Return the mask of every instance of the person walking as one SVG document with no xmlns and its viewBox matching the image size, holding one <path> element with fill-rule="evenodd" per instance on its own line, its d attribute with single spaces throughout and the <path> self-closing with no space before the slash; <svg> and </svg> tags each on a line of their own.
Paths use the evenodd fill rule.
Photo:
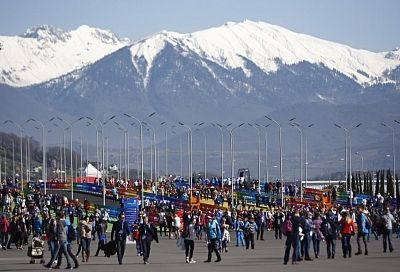
<svg viewBox="0 0 400 272">
<path fill-rule="evenodd" d="M 314 253 L 316 259 L 319 258 L 320 252 L 320 242 L 324 237 L 321 230 L 322 220 L 320 215 L 317 211 L 314 215 L 313 222 L 312 220 L 313 227 L 313 231 L 312 238 Z"/>
<path fill-rule="evenodd" d="M 82 248 L 82 262 L 87 262 L 89 261 L 90 253 L 90 247 L 92 236 L 92 224 L 93 223 L 89 222 L 89 217 L 85 215 L 84 219 L 80 220 L 79 224 L 78 225 L 78 231 L 80 232 Z"/>
<path fill-rule="evenodd" d="M 348 257 L 351 258 L 352 251 L 351 242 L 351 236 L 355 235 L 356 228 L 354 222 L 351 218 L 351 217 L 347 211 L 343 211 L 345 212 L 342 212 L 342 218 L 340 222 L 339 221 L 341 228 L 341 232 L 342 240 L 341 238 L 342 243 L 343 257 L 346 258 Z"/>
<path fill-rule="evenodd" d="M 338 226 L 335 221 L 333 215 L 332 211 L 328 211 L 325 218 L 323 219 L 321 227 L 321 230 L 325 238 L 327 250 L 327 255 L 328 259 L 332 258 L 333 259 L 335 258 L 336 248 L 336 242 L 338 230 Z"/>
<path fill-rule="evenodd" d="M 179 217 L 177 213 L 175 213 L 174 216 L 172 224 L 173 224 L 173 228 L 175 236 L 175 239 L 178 239 L 180 234 L 181 222 Z"/>
<path fill-rule="evenodd" d="M 18 221 L 17 223 L 18 217 L 16 216 L 15 215 L 10 223 L 9 228 L 10 237 L 8 241 L 6 249 L 11 249 L 11 243 L 15 243 L 16 248 L 19 249 L 19 234 Z"/>
<path fill-rule="evenodd" d="M 76 269 L 79 267 L 79 263 L 77 257 L 72 253 L 72 249 L 71 246 L 73 242 L 74 238 L 75 240 L 77 235 L 76 231 L 70 221 L 65 221 L 66 223 L 67 243 L 66 245 L 67 249 L 67 253 L 74 263 L 74 267 L 72 268 Z M 57 259 L 57 263 L 54 269 L 59 269 L 62 263 L 62 256 L 61 251 L 59 251 Z"/>
<path fill-rule="evenodd" d="M 303 230 L 303 238 L 301 242 L 301 258 L 302 260 L 311 261 L 314 259 L 310 258 L 309 252 L 311 240 L 311 233 L 313 226 L 312 215 L 309 211 L 305 211 L 303 215 L 302 217 L 301 215 L 301 226 Z"/>
<path fill-rule="evenodd" d="M 221 235 L 221 232 L 219 224 L 214 215 L 214 217 L 210 215 L 206 218 L 208 219 L 207 226 L 207 240 L 208 254 L 208 258 L 203 262 L 207 263 L 211 262 L 212 256 L 212 252 L 215 252 L 217 259 L 215 262 L 219 262 L 222 260 L 219 252 L 217 248 L 217 244 L 216 244 L 218 237 L 222 236 Z"/>
<path fill-rule="evenodd" d="M 60 258 L 59 253 L 61 251 L 62 255 L 63 253 L 67 260 L 67 265 L 66 269 L 70 269 L 72 268 L 69 256 L 67 249 L 67 236 L 66 227 L 67 225 L 65 221 L 65 216 L 63 212 L 60 212 L 57 217 L 56 226 L 56 236 L 57 242 L 55 250 L 54 249 L 54 254 L 52 254 L 50 261 L 45 265 L 43 265 L 47 268 L 51 268 L 53 263 L 56 259 L 57 257 Z"/>
<path fill-rule="evenodd" d="M 104 247 L 106 242 L 106 238 L 107 222 L 104 221 L 102 217 L 100 217 L 98 222 L 96 225 L 96 230 L 98 237 L 98 241 L 97 250 L 95 254 L 97 257 L 100 251 L 100 250 L 104 250 Z"/>
<path fill-rule="evenodd" d="M 387 244 L 391 253 L 394 250 L 391 239 L 393 228 L 395 221 L 393 216 L 390 212 L 390 207 L 386 207 L 385 213 L 381 218 L 382 222 L 382 226 L 383 244 L 383 252 L 386 253 L 387 248 Z"/>
<path fill-rule="evenodd" d="M 125 213 L 121 212 L 118 217 L 119 220 L 114 223 L 112 228 L 111 235 L 111 241 L 116 241 L 117 252 L 117 256 L 119 264 L 122 265 L 122 263 L 125 251 L 126 243 L 126 239 L 129 234 L 130 233 L 128 224 L 125 220 Z"/>
<path fill-rule="evenodd" d="M 258 212 L 256 220 L 257 228 L 257 240 L 264 240 L 264 229 L 266 225 L 266 215 L 263 209 L 260 209 L 259 214 Z"/>
<path fill-rule="evenodd" d="M 251 249 L 254 250 L 254 237 L 257 232 L 258 228 L 256 223 L 255 223 L 253 214 L 251 214 L 250 217 L 249 221 L 246 222 L 244 226 L 245 234 L 245 238 L 246 250 L 248 250 L 251 244 Z"/>
<path fill-rule="evenodd" d="M 356 217 L 357 229 L 357 237 L 356 242 L 357 240 L 358 251 L 354 254 L 357 255 L 361 255 L 362 253 L 361 245 L 360 240 L 362 238 L 364 244 L 365 250 L 365 255 L 368 255 L 368 248 L 366 239 L 369 233 L 369 230 L 366 225 L 367 223 L 367 210 L 366 210 L 362 207 L 360 207 Z"/>
<path fill-rule="evenodd" d="M 285 216 L 281 209 L 279 208 L 280 209 L 276 211 L 273 216 L 273 226 L 275 233 L 275 239 L 282 239 L 282 235 L 281 226 L 284 220 Z"/>
<path fill-rule="evenodd" d="M 236 242 L 236 247 L 239 247 L 240 243 L 243 246 L 245 246 L 244 239 L 244 234 L 243 236 L 244 228 L 244 223 L 241 217 L 238 217 L 235 223 Z"/>
<path fill-rule="evenodd" d="M 19 236 L 19 243 L 18 241 L 19 248 L 17 249 L 22 250 L 24 249 L 23 246 L 27 237 L 27 227 L 24 216 L 21 215 L 17 223 L 18 230 Z"/>
<path fill-rule="evenodd" d="M 2 214 L 1 218 L 0 219 L 0 243 L 3 250 L 6 250 L 6 246 L 8 241 L 8 234 L 10 226 L 10 224 L 7 218 L 6 214 Z"/>
<path fill-rule="evenodd" d="M 286 265 L 287 264 L 289 260 L 289 256 L 291 248 L 293 247 L 292 260 L 292 264 L 296 264 L 299 259 L 300 255 L 299 257 L 300 231 L 299 233 L 300 223 L 301 219 L 300 218 L 299 210 L 296 209 L 291 217 L 289 214 L 287 219 L 286 217 L 286 220 L 290 220 L 291 225 L 293 230 L 289 233 L 287 233 L 287 238 L 285 244 L 284 265 Z"/>
<path fill-rule="evenodd" d="M 143 220 L 143 224 L 140 225 L 139 230 L 139 236 L 141 239 L 142 248 L 143 252 L 143 262 L 144 264 L 148 264 L 151 250 L 151 244 L 153 240 L 157 242 L 158 244 L 158 239 L 156 227 L 148 222 L 148 217 L 144 217 Z"/>
<path fill-rule="evenodd" d="M 194 220 L 194 217 L 191 217 L 189 221 L 188 225 L 184 225 L 184 232 L 183 230 L 184 241 L 185 249 L 186 263 L 195 263 L 197 262 L 193 259 L 194 245 L 194 240 L 196 237 L 196 232 Z"/>
</svg>

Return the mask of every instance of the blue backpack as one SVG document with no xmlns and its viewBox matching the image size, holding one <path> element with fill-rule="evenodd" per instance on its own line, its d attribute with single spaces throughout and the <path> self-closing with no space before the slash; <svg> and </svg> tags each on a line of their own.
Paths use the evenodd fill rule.
<svg viewBox="0 0 400 272">
<path fill-rule="evenodd" d="M 74 228 L 72 224 L 71 224 L 67 226 L 67 241 L 75 241 L 77 238 L 77 232 L 75 228 Z"/>
</svg>

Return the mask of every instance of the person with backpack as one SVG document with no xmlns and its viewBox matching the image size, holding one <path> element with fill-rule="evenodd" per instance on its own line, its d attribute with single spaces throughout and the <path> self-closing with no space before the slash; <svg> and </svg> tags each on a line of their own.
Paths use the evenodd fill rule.
<svg viewBox="0 0 400 272">
<path fill-rule="evenodd" d="M 236 242 L 236 247 L 239 247 L 240 243 L 243 246 L 245 246 L 244 239 L 244 233 L 243 235 L 244 229 L 244 223 L 241 217 L 239 216 L 236 221 L 235 224 Z"/>
<path fill-rule="evenodd" d="M 76 240 L 77 238 L 77 232 L 73 225 L 72 225 L 70 221 L 64 221 L 66 222 L 67 242 L 66 246 L 68 255 L 72 260 L 74 263 L 74 267 L 72 268 L 76 269 L 79 267 L 79 263 L 77 257 L 72 253 L 72 249 L 71 246 L 72 242 Z M 60 250 L 57 259 L 57 263 L 54 269 L 59 269 L 62 263 L 62 253 Z"/>
<path fill-rule="evenodd" d="M 313 226 L 312 238 L 313 246 L 315 257 L 316 259 L 319 258 L 320 250 L 320 242 L 324 237 L 321 230 L 322 220 L 319 212 L 315 212 L 314 217 L 312 222 Z"/>
<path fill-rule="evenodd" d="M 254 237 L 257 232 L 258 228 L 257 225 L 254 220 L 254 216 L 255 215 L 251 214 L 249 219 L 250 220 L 245 223 L 244 228 L 245 232 L 245 236 L 246 250 L 248 250 L 251 244 L 251 249 L 254 250 Z"/>
<path fill-rule="evenodd" d="M 215 262 L 219 262 L 222 260 L 219 252 L 217 248 L 217 244 L 216 244 L 218 237 L 222 236 L 221 235 L 221 232 L 219 224 L 216 219 L 215 216 L 210 215 L 206 218 L 208 219 L 207 224 L 207 238 L 208 258 L 203 262 L 207 263 L 211 262 L 212 254 L 212 252 L 215 252 L 217 259 Z"/>
<path fill-rule="evenodd" d="M 50 261 L 45 265 L 43 265 L 47 268 L 51 268 L 53 263 L 56 259 L 56 258 L 61 259 L 63 253 L 67 260 L 67 265 L 66 269 L 70 269 L 72 268 L 69 255 L 67 249 L 67 225 L 65 219 L 65 215 L 62 211 L 58 215 L 55 228 L 56 240 L 57 240 L 56 245 L 56 249 L 55 247 L 54 253 L 51 257 Z"/>
<path fill-rule="evenodd" d="M 362 207 L 360 207 L 356 217 L 357 229 L 357 239 L 358 251 L 354 254 L 357 255 L 361 255 L 362 253 L 361 245 L 360 240 L 362 238 L 364 244 L 365 250 L 365 255 L 368 255 L 368 250 L 366 238 L 367 238 L 369 232 L 369 228 L 367 228 L 367 221 L 368 223 L 367 214 L 367 210 L 366 210 Z"/>
<path fill-rule="evenodd" d="M 289 256 L 291 247 L 293 247 L 292 260 L 292 264 L 296 264 L 299 260 L 300 229 L 300 225 L 301 221 L 299 211 L 297 208 L 290 217 L 289 213 L 285 221 L 282 226 L 282 230 L 283 234 L 287 237 L 285 244 L 284 266 L 285 265 L 287 264 L 289 260 Z"/>
<path fill-rule="evenodd" d="M 336 243 L 338 226 L 335 222 L 332 211 L 328 211 L 325 217 L 322 222 L 321 229 L 323 235 L 325 239 L 327 250 L 327 255 L 328 259 L 332 258 L 333 259 L 335 258 L 336 248 Z"/>
<path fill-rule="evenodd" d="M 96 231 L 98 238 L 98 242 L 97 249 L 95 255 L 96 257 L 99 254 L 100 250 L 104 250 L 104 247 L 106 243 L 106 238 L 107 222 L 104 221 L 102 217 L 100 217 L 98 222 L 96 225 Z"/>
</svg>

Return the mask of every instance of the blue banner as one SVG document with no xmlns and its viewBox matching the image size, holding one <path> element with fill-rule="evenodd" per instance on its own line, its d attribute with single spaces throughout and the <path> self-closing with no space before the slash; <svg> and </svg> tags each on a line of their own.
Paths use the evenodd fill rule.
<svg viewBox="0 0 400 272">
<path fill-rule="evenodd" d="M 129 198 L 125 200 L 124 205 L 125 219 L 129 226 L 130 226 L 137 220 L 138 214 L 138 199 L 136 198 Z"/>
</svg>

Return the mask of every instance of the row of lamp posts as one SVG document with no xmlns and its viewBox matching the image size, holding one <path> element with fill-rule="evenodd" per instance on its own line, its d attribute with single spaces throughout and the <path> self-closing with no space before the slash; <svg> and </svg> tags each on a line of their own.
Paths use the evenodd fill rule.
<svg viewBox="0 0 400 272">
<path fill-rule="evenodd" d="M 64 129 L 60 127 L 63 131 L 70 130 L 71 194 L 71 198 L 73 198 L 73 183 L 72 148 L 72 126 L 77 122 L 85 118 L 87 119 L 88 124 L 96 127 L 96 156 L 98 162 L 98 142 L 99 132 L 101 131 L 102 146 L 101 155 L 101 172 L 104 173 L 104 126 L 110 121 L 114 119 L 117 115 L 113 115 L 105 121 L 101 122 L 92 117 L 81 117 L 71 123 L 59 117 L 52 117 L 49 122 L 57 120 L 67 125 Z M 223 128 L 229 132 L 230 140 L 232 192 L 234 185 L 234 143 L 233 134 L 234 130 L 244 125 L 243 123 L 231 128 L 232 123 L 225 126 L 217 123 L 211 125 L 219 129 L 221 134 L 221 172 L 222 186 L 224 186 L 224 171 Z M 143 126 L 147 127 L 153 132 L 154 152 L 154 169 L 157 169 L 157 154 L 155 129 L 144 121 L 157 113 L 154 112 L 142 120 L 126 113 L 123 115 L 133 120 L 139 124 L 140 131 L 141 169 L 141 174 L 142 186 L 144 186 L 143 133 Z M 351 132 L 362 125 L 362 122 L 350 128 L 334 123 L 336 127 L 342 129 L 345 133 L 345 167 L 346 179 L 349 177 L 352 170 L 351 159 Z M 296 117 L 289 120 L 289 124 L 299 131 L 300 137 L 300 182 L 301 200 L 303 197 L 303 154 L 303 133 L 305 129 L 311 128 L 314 124 L 303 127 L 295 121 Z M 47 193 L 46 180 L 47 182 L 46 157 L 46 124 L 39 121 L 33 118 L 29 118 L 25 123 L 36 123 L 42 129 L 43 159 L 42 179 L 44 183 L 44 192 Z M 284 204 L 283 192 L 284 194 L 282 163 L 282 128 L 279 122 L 268 116 L 264 117 L 278 126 L 279 132 L 279 152 L 280 156 L 279 165 L 279 179 L 281 183 L 281 194 L 282 204 Z M 125 176 L 129 178 L 129 141 L 128 130 L 118 122 L 114 121 L 114 123 L 124 134 L 124 154 Z M 192 176 L 193 172 L 192 163 L 192 131 L 191 127 L 181 122 L 177 123 L 187 129 L 188 145 L 188 173 L 190 188 L 192 188 Z M 256 123 L 248 123 L 249 126 L 257 130 L 258 140 L 258 179 L 261 180 L 261 164 L 260 150 L 261 136 L 261 126 Z M 23 180 L 22 157 L 22 142 L 23 126 L 11 120 L 6 120 L 3 124 L 9 123 L 17 127 L 20 131 L 21 136 L 20 143 L 20 174 L 21 180 Z M 396 170 L 395 159 L 395 128 L 381 122 L 382 126 L 392 130 L 393 160 L 393 174 Z M 168 129 L 165 130 L 165 162 L 166 176 L 168 173 L 168 152 L 167 139 Z M 267 158 L 268 141 L 267 130 L 265 136 L 266 181 L 269 181 L 268 170 L 268 156 Z M 204 132 L 204 174 L 206 175 L 207 168 L 206 153 L 206 136 Z M 305 186 L 307 186 L 307 168 L 308 164 L 307 157 L 307 139 L 306 137 L 305 166 Z M 103 204 L 105 204 L 105 182 L 103 182 Z M 200 126 L 205 123 L 194 124 L 194 126 Z M 64 154 L 65 156 L 65 135 L 64 137 Z M 355 154 L 361 156 L 362 161 L 363 159 L 361 154 L 357 152 Z M 64 156 L 65 169 L 66 172 L 66 160 Z M 266 130 L 270 124 L 264 126 Z M 153 156 L 150 163 L 153 164 Z M 258 189 L 260 192 L 260 182 Z M 346 190 L 348 190 L 347 185 L 346 181 Z M 23 190 L 23 181 L 21 187 Z M 142 200 L 143 198 L 143 189 L 142 191 Z M 53 125 L 58 126 L 57 124 L 53 123 Z M 396 119 L 396 123 L 400 124 Z M 159 125 L 166 124 L 164 122 Z M 154 172 L 156 177 L 156 170 Z M 28 171 L 27 178 L 29 178 Z"/>
</svg>

